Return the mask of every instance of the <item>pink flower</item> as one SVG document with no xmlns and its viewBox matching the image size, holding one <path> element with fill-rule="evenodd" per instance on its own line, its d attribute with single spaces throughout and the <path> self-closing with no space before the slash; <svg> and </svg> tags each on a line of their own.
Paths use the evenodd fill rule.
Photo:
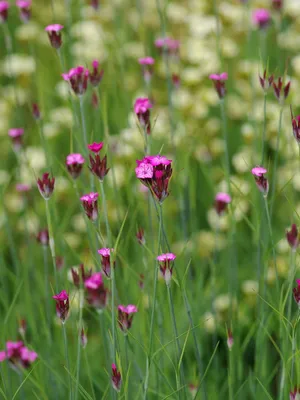
<svg viewBox="0 0 300 400">
<path fill-rule="evenodd" d="M 99 153 L 101 149 L 102 149 L 104 144 L 103 142 L 98 142 L 100 143 L 93 142 L 95 143 L 90 144 L 87 146 L 89 150 L 95 153 Z"/>
<path fill-rule="evenodd" d="M 49 244 L 49 233 L 47 229 L 42 229 L 44 230 L 40 230 L 36 236 L 37 241 L 44 246 L 48 246 Z"/>
<path fill-rule="evenodd" d="M 99 70 L 99 62 L 96 60 L 95 59 L 92 63 L 93 70 L 89 73 L 89 78 L 92 85 L 92 86 L 97 87 L 100 83 L 102 79 L 104 72 L 104 70 Z"/>
<path fill-rule="evenodd" d="M 82 66 L 78 66 L 69 70 L 69 72 L 61 74 L 64 80 L 69 82 L 72 89 L 76 95 L 80 96 L 84 94 L 86 92 L 88 83 L 89 73 L 88 69 Z"/>
<path fill-rule="evenodd" d="M 179 51 L 180 42 L 177 40 L 167 37 L 163 38 L 160 38 L 156 40 L 155 41 L 155 45 L 162 53 L 163 49 L 168 55 L 177 55 Z"/>
<path fill-rule="evenodd" d="M 101 310 L 106 307 L 107 301 L 107 290 L 104 286 L 102 277 L 101 272 L 97 272 L 93 274 L 85 281 L 85 287 L 87 291 L 87 300 L 90 305 L 100 310 Z"/>
<path fill-rule="evenodd" d="M 11 138 L 14 150 L 15 151 L 17 152 L 22 148 L 23 142 L 24 129 L 22 128 L 11 128 L 8 133 Z"/>
<path fill-rule="evenodd" d="M 8 341 L 6 344 L 6 351 L 0 351 L 0 362 L 5 361 L 3 360 L 8 360 L 12 368 L 29 368 L 33 362 L 37 359 L 38 355 L 36 352 L 32 351 L 25 347 L 22 341 L 14 342 Z"/>
<path fill-rule="evenodd" d="M 290 392 L 290 400 L 299 400 L 300 398 L 300 388 L 295 387 L 293 391 Z"/>
<path fill-rule="evenodd" d="M 83 283 L 91 277 L 92 271 L 91 269 L 87 271 L 85 271 L 84 264 L 80 264 L 80 265 L 77 271 L 75 268 L 71 268 L 72 277 L 74 285 L 79 288 L 82 281 Z"/>
<path fill-rule="evenodd" d="M 261 29 L 266 28 L 269 24 L 271 17 L 269 11 L 265 9 L 261 8 L 262 9 L 257 9 L 253 11 L 252 18 L 253 24 L 255 25 Z"/>
<path fill-rule="evenodd" d="M 292 251 L 296 251 L 300 243 L 299 232 L 297 228 L 296 224 L 292 224 L 291 230 L 289 232 L 287 229 L 286 233 L 286 237 L 289 244 L 292 250 Z"/>
<path fill-rule="evenodd" d="M 224 72 L 220 74 L 213 74 L 209 75 L 209 79 L 213 81 L 216 91 L 220 99 L 222 99 L 225 97 L 226 93 L 225 81 L 228 79 L 228 74 L 225 72 Z"/>
<path fill-rule="evenodd" d="M 89 170 L 101 181 L 103 181 L 104 177 L 106 176 L 110 169 L 108 168 L 107 167 L 107 155 L 106 155 L 102 158 L 101 159 L 100 154 L 95 154 L 93 157 L 90 153 L 89 157 L 90 163 Z"/>
<path fill-rule="evenodd" d="M 98 217 L 98 193 L 91 192 L 91 193 L 85 195 L 80 198 L 82 204 L 87 216 L 90 220 L 95 221 Z"/>
<path fill-rule="evenodd" d="M 40 193 L 45 200 L 49 200 L 54 190 L 55 180 L 55 178 L 54 177 L 50 178 L 50 174 L 49 173 L 45 173 L 42 175 L 42 179 L 38 178 L 37 181 L 37 185 L 40 192 Z"/>
<path fill-rule="evenodd" d="M 268 172 L 267 171 L 266 169 L 260 166 L 256 166 L 258 167 L 254 167 L 251 172 L 254 177 L 258 188 L 263 194 L 266 197 L 268 193 L 269 189 L 269 184 L 268 179 L 263 175 Z"/>
<path fill-rule="evenodd" d="M 64 324 L 69 315 L 69 297 L 68 293 L 64 290 L 59 293 L 59 294 L 52 296 L 53 300 L 54 298 L 56 302 L 56 311 L 57 315 L 61 320 Z"/>
<path fill-rule="evenodd" d="M 8 1 L 0 1 L 0 23 L 6 22 L 8 17 L 8 10 L 10 6 L 9 5 Z"/>
<path fill-rule="evenodd" d="M 103 281 L 102 276 L 100 272 L 98 272 L 93 274 L 83 283 L 85 283 L 85 287 L 89 289 L 94 289 L 94 290 L 99 288 L 103 283 Z"/>
<path fill-rule="evenodd" d="M 290 81 L 284 86 L 281 76 L 278 79 L 277 85 L 275 81 L 273 83 L 274 94 L 277 99 L 280 103 L 283 103 L 286 98 L 288 97 L 290 89 L 291 82 Z"/>
<path fill-rule="evenodd" d="M 127 332 L 131 327 L 134 313 L 138 312 L 138 310 L 136 306 L 132 305 L 125 306 L 123 305 L 119 305 L 118 308 L 118 323 L 121 330 L 126 334 Z"/>
<path fill-rule="evenodd" d="M 28 22 L 31 16 L 31 0 L 18 0 L 16 1 L 16 5 L 20 10 L 20 17 L 23 22 Z"/>
<path fill-rule="evenodd" d="M 82 170 L 83 165 L 85 161 L 82 155 L 78 153 L 73 153 L 69 155 L 68 155 L 66 159 L 66 162 L 67 168 L 71 176 L 75 179 L 79 176 Z"/>
<path fill-rule="evenodd" d="M 141 125 L 145 130 L 149 135 L 151 132 L 150 114 L 150 110 L 153 106 L 149 99 L 147 98 L 138 98 L 135 102 L 134 107 L 134 111 Z"/>
<path fill-rule="evenodd" d="M 169 195 L 168 187 L 172 174 L 172 168 L 171 163 L 172 161 L 163 156 L 157 155 L 159 156 L 148 156 L 141 160 L 137 160 L 137 166 L 135 170 L 137 178 L 147 187 L 151 190 L 152 194 L 153 194 L 161 204 Z"/>
<path fill-rule="evenodd" d="M 215 198 L 215 209 L 218 215 L 221 215 L 226 210 L 227 206 L 231 201 L 231 196 L 226 193 L 224 193 L 220 192 L 219 194 L 218 192 Z"/>
<path fill-rule="evenodd" d="M 16 190 L 21 193 L 30 191 L 31 187 L 30 185 L 26 184 L 25 184 L 20 183 L 16 184 Z"/>
<path fill-rule="evenodd" d="M 109 278 L 110 278 L 111 274 L 111 259 L 110 261 L 111 252 L 115 251 L 112 249 L 106 248 L 102 248 L 98 250 L 98 255 L 99 253 L 102 257 L 101 263 L 104 274 Z"/>
<path fill-rule="evenodd" d="M 160 270 L 165 280 L 167 286 L 169 286 L 171 282 L 173 270 L 173 263 L 176 258 L 176 255 L 172 253 L 166 253 L 158 256 L 157 257 L 158 262 L 159 260 L 160 266 Z"/>
<path fill-rule="evenodd" d="M 155 62 L 154 58 L 147 56 L 148 57 L 140 58 L 138 60 L 139 64 L 142 65 L 153 65 Z"/>
<path fill-rule="evenodd" d="M 56 49 L 59 49 L 62 45 L 62 43 L 61 30 L 65 27 L 59 24 L 51 24 L 53 25 L 48 25 L 45 29 L 45 30 L 48 34 L 51 46 Z"/>
<path fill-rule="evenodd" d="M 120 391 L 122 381 L 121 377 L 121 373 L 118 370 L 115 364 L 112 364 L 112 377 L 111 379 L 113 388 L 118 392 Z"/>
<path fill-rule="evenodd" d="M 155 62 L 155 60 L 151 57 L 143 57 L 145 58 L 140 58 L 138 61 L 141 66 L 142 66 L 143 74 L 144 79 L 146 83 L 149 83 L 151 80 L 153 73 L 153 65 Z"/>
</svg>

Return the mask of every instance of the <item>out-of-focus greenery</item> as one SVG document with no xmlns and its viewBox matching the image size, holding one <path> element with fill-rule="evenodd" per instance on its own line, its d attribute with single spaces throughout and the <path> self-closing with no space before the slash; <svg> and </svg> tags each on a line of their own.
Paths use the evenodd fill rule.
<svg viewBox="0 0 300 400">
<path fill-rule="evenodd" d="M 136 98 L 150 96 L 154 105 L 152 111 L 151 154 L 163 154 L 173 160 L 173 175 L 170 185 L 171 193 L 163 205 L 164 225 L 171 251 L 177 255 L 171 288 L 180 343 L 183 351 L 184 388 L 177 390 L 178 361 L 174 341 L 166 284 L 159 276 L 154 326 L 153 358 L 151 363 L 148 399 L 175 399 L 194 398 L 192 385 L 199 389 L 197 399 L 285 399 L 300 380 L 299 344 L 297 305 L 293 302 L 290 317 L 287 306 L 292 296 L 292 254 L 285 238 L 285 229 L 298 221 L 300 212 L 299 194 L 300 182 L 298 145 L 292 134 L 290 103 L 296 116 L 300 99 L 300 59 L 299 55 L 300 8 L 298 0 L 285 0 L 282 12 L 273 10 L 272 1 L 206 0 L 167 1 L 163 0 L 123 0 L 103 1 L 97 11 L 85 0 L 45 1 L 32 0 L 32 18 L 27 24 L 20 21 L 18 8 L 11 2 L 7 23 L 1 25 L 0 149 L 0 275 L 1 349 L 7 341 L 19 339 L 18 321 L 25 318 L 27 325 L 24 343 L 40 355 L 31 368 L 18 374 L 4 362 L 0 367 L 0 396 L 4 399 L 67 399 L 69 375 L 79 399 L 143 399 L 146 372 L 156 255 L 169 250 L 164 242 L 158 247 L 159 225 L 154 205 L 150 204 L 150 220 L 148 213 L 148 197 L 135 175 L 135 160 L 144 157 L 144 137 L 132 107 Z M 91 221 L 86 224 L 78 196 L 90 192 L 90 175 L 86 150 L 82 146 L 82 130 L 78 100 L 60 74 L 77 65 L 91 66 L 93 59 L 99 60 L 104 76 L 98 90 L 99 106 L 92 106 L 92 90 L 90 86 L 83 98 L 89 143 L 104 141 L 110 170 L 104 181 L 109 221 L 114 245 L 119 236 L 115 273 L 116 283 L 115 304 L 137 304 L 138 310 L 127 338 L 117 330 L 117 357 L 113 361 L 111 343 L 111 300 L 101 315 L 85 303 L 82 320 L 89 340 L 86 348 L 81 350 L 79 382 L 77 387 L 78 327 L 81 292 L 71 283 L 70 268 L 81 263 L 96 271 L 102 268 L 96 249 L 102 247 Z M 55 315 L 55 302 L 51 299 L 51 330 L 47 325 L 44 265 L 46 258 L 50 271 L 50 297 L 55 291 L 50 249 L 45 252 L 34 236 L 47 225 L 45 204 L 36 187 L 36 177 L 49 170 L 56 179 L 54 194 L 49 201 L 57 256 L 63 256 L 64 266 L 57 271 L 60 290 L 66 289 L 70 296 L 70 316 L 66 324 L 70 365 L 67 372 L 61 323 Z M 250 169 L 260 163 L 264 120 L 264 94 L 258 79 L 267 65 L 270 74 L 292 81 L 290 93 L 284 105 L 278 153 L 278 168 L 273 182 L 281 107 L 270 88 L 267 95 L 265 161 L 270 184 L 269 209 L 272 204 L 273 185 L 275 180 L 275 200 L 271 215 L 271 235 L 263 200 L 255 185 Z M 225 105 L 231 172 L 229 189 L 225 179 L 224 144 L 218 96 L 208 75 L 228 71 Z M 165 35 L 180 40 L 179 56 L 170 58 L 167 67 L 164 58 L 154 46 L 154 40 Z M 65 157 L 75 151 L 85 155 L 86 164 L 75 186 L 66 169 Z M 51 46 L 44 28 L 51 23 L 63 23 L 61 59 Z M 260 7 L 270 9 L 272 23 L 262 32 L 254 26 L 251 18 L 253 10 Z M 227 213 L 219 218 L 214 209 L 215 193 L 230 191 L 233 198 Z M 138 57 L 155 57 L 151 91 L 144 83 Z M 7 130 L 15 127 L 25 128 L 23 150 L 15 154 Z M 122 391 L 116 396 L 111 390 L 111 362 L 116 363 L 122 374 Z M 103 198 L 99 195 L 100 233 L 105 237 Z M 38 124 L 32 116 L 32 102 L 39 105 L 43 119 Z M 135 236 L 139 226 L 145 229 L 146 246 L 141 246 Z M 30 184 L 33 188 L 25 195 L 15 191 L 16 183 Z M 233 331 L 234 343 L 231 352 L 227 348 L 227 328 Z M 173 73 L 180 75 L 180 87 L 174 87 L 170 79 Z M 276 288 L 274 248 L 279 281 Z M 41 140 L 40 129 L 46 137 L 46 148 Z M 197 360 L 196 339 L 201 360 Z M 144 277 L 143 288 L 139 285 L 142 273 Z M 189 306 L 194 326 L 189 318 Z"/>
</svg>

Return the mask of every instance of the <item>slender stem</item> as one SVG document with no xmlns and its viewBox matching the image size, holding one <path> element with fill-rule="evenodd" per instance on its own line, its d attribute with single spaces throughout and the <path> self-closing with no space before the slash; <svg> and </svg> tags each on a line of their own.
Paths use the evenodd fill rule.
<svg viewBox="0 0 300 400">
<path fill-rule="evenodd" d="M 80 111 L 82 127 L 83 137 L 83 141 L 86 154 L 87 152 L 87 147 L 88 143 L 87 138 L 87 133 L 85 117 L 84 111 L 83 96 L 79 96 Z"/>
<path fill-rule="evenodd" d="M 277 293 L 279 293 L 279 281 L 277 265 L 276 256 L 276 252 L 274 244 L 272 228 L 269 210 L 267 199 L 265 196 L 263 196 L 265 205 L 267 220 L 268 223 L 269 233 L 271 244 L 272 249 L 274 266 L 276 277 L 276 283 Z"/>
<path fill-rule="evenodd" d="M 154 276 L 153 297 L 153 301 L 152 308 L 150 325 L 149 340 L 149 349 L 147 358 L 146 363 L 146 370 L 144 386 L 144 400 L 148 399 L 147 398 L 147 394 L 149 381 L 150 370 L 152 358 L 152 353 L 154 326 L 154 320 L 156 304 L 157 290 L 158 267 L 158 263 L 156 260 L 155 265 Z M 162 206 L 160 203 L 159 208 L 159 220 L 158 245 L 158 252 L 159 254 L 161 238 L 162 230 Z"/>
<path fill-rule="evenodd" d="M 125 361 L 126 371 L 128 371 L 129 364 L 128 351 L 128 335 L 124 335 L 124 340 L 125 356 Z"/>
<path fill-rule="evenodd" d="M 51 314 L 50 309 L 51 305 L 50 304 L 49 285 L 49 277 L 48 254 L 48 250 L 46 246 L 43 246 L 44 269 L 45 294 L 46 304 L 45 309 L 46 307 L 46 315 L 48 330 L 49 336 L 51 341 L 51 333 L 50 316 Z"/>
<path fill-rule="evenodd" d="M 264 118 L 263 123 L 262 140 L 262 159 L 261 164 L 262 166 L 264 162 L 265 150 L 265 143 L 266 129 L 267 115 L 266 117 L 267 101 L 267 94 L 268 93 L 264 92 Z"/>
<path fill-rule="evenodd" d="M 275 156 L 273 173 L 272 184 L 271 204 L 270 213 L 271 217 L 273 214 L 273 209 L 275 197 L 276 177 L 278 162 L 279 152 L 280 142 L 282 127 L 282 120 L 284 107 L 282 106 L 280 110 L 279 122 L 278 127 L 277 137 L 276 146 L 276 151 Z"/>
<path fill-rule="evenodd" d="M 96 400 L 96 397 L 93 384 L 92 377 L 90 369 L 89 360 L 86 351 L 84 350 L 83 352 L 84 354 L 86 365 L 87 374 L 89 379 L 90 387 L 91 387 L 92 395 L 93 399 Z"/>
<path fill-rule="evenodd" d="M 221 98 L 220 103 L 220 108 L 222 123 L 222 130 L 224 143 L 225 149 L 225 175 L 229 194 L 231 194 L 230 179 L 230 161 L 229 156 L 228 141 L 227 126 L 227 122 L 225 110 L 225 100 Z"/>
<path fill-rule="evenodd" d="M 68 371 L 69 390 L 69 399 L 72 400 L 73 396 L 72 395 L 72 385 L 70 373 L 71 373 L 69 360 L 68 349 L 68 344 L 66 330 L 65 323 L 62 323 L 62 327 L 64 340 L 65 354 L 66 363 L 66 367 Z"/>
<path fill-rule="evenodd" d="M 169 305 L 170 312 L 172 323 L 174 340 L 174 344 L 177 352 L 177 362 L 178 372 L 180 369 L 180 373 L 182 370 L 181 363 L 181 365 L 179 365 L 181 354 L 181 350 L 178 335 L 178 331 L 176 322 L 176 318 L 174 309 L 174 305 L 170 284 L 167 284 L 167 288 Z M 183 381 L 179 383 L 177 380 L 177 387 L 179 398 L 181 397 L 179 388 L 183 385 Z"/>
<path fill-rule="evenodd" d="M 102 199 L 103 208 L 104 220 L 105 218 L 106 232 L 107 236 L 106 241 L 108 244 L 109 247 L 111 244 L 111 234 L 108 219 L 107 207 L 106 198 L 105 194 L 104 185 L 103 181 L 100 181 L 100 187 Z"/>
<path fill-rule="evenodd" d="M 233 395 L 233 364 L 232 355 L 232 351 L 229 350 L 228 354 L 229 360 L 228 377 L 228 386 L 229 396 L 229 400 L 233 400 L 234 396 Z"/>
<path fill-rule="evenodd" d="M 45 200 L 46 206 L 47 223 L 48 227 L 49 237 L 49 242 L 50 250 L 52 258 L 53 268 L 55 283 L 55 290 L 58 291 L 58 282 L 57 275 L 56 260 L 55 247 L 55 243 L 52 226 L 51 218 L 51 214 L 49 206 L 49 200 Z"/>
<path fill-rule="evenodd" d="M 76 383 L 75 396 L 75 400 L 77 400 L 78 399 L 79 387 L 80 371 L 81 353 L 82 344 L 81 346 L 81 341 L 82 321 L 82 294 L 82 289 L 79 289 L 78 293 L 79 295 L 79 313 L 78 330 L 78 334 L 77 353 L 77 358 L 76 377 Z"/>
</svg>

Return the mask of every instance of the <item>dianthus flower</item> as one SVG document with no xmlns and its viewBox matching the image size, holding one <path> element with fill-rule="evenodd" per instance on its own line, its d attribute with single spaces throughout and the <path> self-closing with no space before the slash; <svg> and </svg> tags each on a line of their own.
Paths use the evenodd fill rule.
<svg viewBox="0 0 300 400">
<path fill-rule="evenodd" d="M 126 306 L 122 305 L 118 305 L 118 323 L 121 330 L 126 334 L 127 332 L 131 327 L 134 314 L 138 312 L 138 308 L 134 305 L 130 305 Z"/>
<path fill-rule="evenodd" d="M 62 41 L 61 30 L 65 27 L 59 24 L 51 24 L 53 25 L 48 25 L 45 29 L 45 30 L 48 34 L 51 46 L 56 49 L 59 49 L 62 45 Z"/>
<path fill-rule="evenodd" d="M 80 198 L 82 204 L 87 216 L 90 220 L 95 221 L 98 217 L 98 193 L 91 192 L 91 193 L 85 195 Z"/>
<path fill-rule="evenodd" d="M 261 8 L 253 11 L 252 18 L 253 24 L 259 28 L 262 29 L 266 28 L 269 24 L 271 19 L 271 16 L 268 10 Z"/>
<path fill-rule="evenodd" d="M 17 152 L 22 148 L 23 142 L 24 129 L 22 128 L 11 128 L 8 133 L 12 141 L 13 146 L 14 150 L 15 151 Z"/>
<path fill-rule="evenodd" d="M 92 274 L 84 283 L 87 293 L 87 302 L 92 306 L 100 310 L 104 309 L 106 307 L 107 303 L 107 295 L 108 291 L 107 290 L 104 286 L 102 277 L 101 272 L 97 272 L 93 274 Z"/>
<path fill-rule="evenodd" d="M 112 386 L 118 393 L 120 390 L 122 381 L 121 377 L 121 373 L 118 370 L 115 364 L 112 364 L 112 376 L 111 378 Z"/>
<path fill-rule="evenodd" d="M 143 76 L 146 83 L 149 83 L 151 80 L 153 73 L 153 65 L 155 62 L 154 58 L 150 57 L 143 57 L 145 58 L 140 58 L 138 61 L 141 66 L 142 66 Z"/>
<path fill-rule="evenodd" d="M 223 214 L 226 210 L 227 206 L 231 201 L 231 196 L 226 193 L 224 193 L 220 192 L 219 194 L 218 192 L 215 198 L 215 209 L 218 215 L 219 215 Z"/>
<path fill-rule="evenodd" d="M 296 251 L 300 243 L 300 241 L 299 232 L 297 227 L 296 224 L 292 224 L 291 229 L 289 232 L 287 229 L 286 234 L 286 236 L 288 243 L 293 251 Z"/>
<path fill-rule="evenodd" d="M 93 68 L 91 72 L 89 72 L 89 79 L 92 85 L 92 86 L 97 87 L 100 83 L 102 79 L 104 72 L 104 70 L 99 70 L 99 62 L 98 60 L 94 60 L 92 63 L 92 66 Z"/>
<path fill-rule="evenodd" d="M 111 252 L 113 252 L 113 249 L 107 248 L 102 248 L 98 250 L 98 255 L 99 253 L 102 257 L 101 263 L 104 274 L 109 278 L 110 278 L 111 274 L 111 261 L 110 256 L 111 258 Z"/>
<path fill-rule="evenodd" d="M 172 253 L 166 253 L 158 256 L 157 259 L 160 265 L 160 270 L 165 280 L 167 286 L 169 286 L 171 282 L 173 270 L 173 263 L 176 258 L 176 255 Z"/>
<path fill-rule="evenodd" d="M 55 178 L 53 177 L 51 178 L 49 173 L 43 173 L 41 180 L 39 177 L 37 180 L 37 185 L 40 192 L 40 193 L 45 200 L 49 200 L 54 190 L 55 182 Z"/>
<path fill-rule="evenodd" d="M 78 153 L 71 153 L 73 154 L 69 154 L 66 159 L 66 165 L 69 172 L 73 179 L 76 179 L 80 174 L 82 170 L 83 165 L 85 161 L 82 155 Z"/>
<path fill-rule="evenodd" d="M 0 362 L 7 360 L 12 368 L 16 369 L 20 368 L 24 368 L 26 369 L 30 367 L 33 362 L 37 359 L 38 355 L 36 352 L 32 351 L 25 347 L 22 341 L 16 342 L 8 341 L 6 344 L 6 350 L 0 352 Z"/>
<path fill-rule="evenodd" d="M 268 179 L 263 175 L 267 173 L 267 170 L 264 168 L 260 166 L 257 166 L 253 168 L 251 172 L 255 179 L 256 184 L 258 188 L 263 194 L 266 197 L 268 193 L 269 189 L 269 184 Z"/>
<path fill-rule="evenodd" d="M 101 143 L 95 143 L 88 145 L 89 150 L 90 150 L 95 154 L 93 155 L 89 155 L 90 164 L 89 168 L 92 173 L 96 176 L 97 176 L 100 181 L 102 181 L 109 171 L 109 168 L 107 168 L 107 158 L 106 154 L 103 158 L 101 158 L 99 153 L 103 146 L 103 142 L 99 142 Z"/>
<path fill-rule="evenodd" d="M 57 315 L 64 324 L 69 315 L 69 297 L 68 293 L 64 290 L 58 294 L 51 297 L 56 301 L 56 311 Z"/>
<path fill-rule="evenodd" d="M 8 15 L 8 10 L 10 6 L 9 5 L 8 1 L 2 0 L 4 1 L 0 1 L 0 23 L 3 23 L 7 21 Z"/>
<path fill-rule="evenodd" d="M 69 72 L 65 73 L 62 74 L 63 79 L 69 83 L 73 91 L 76 95 L 81 96 L 86 92 L 88 83 L 89 75 L 89 70 L 82 66 L 78 66 L 69 70 Z"/>
<path fill-rule="evenodd" d="M 16 2 L 16 6 L 19 8 L 20 12 L 20 16 L 21 20 L 25 23 L 28 22 L 31 16 L 31 7 L 32 1 L 30 0 L 17 0 Z"/>
<path fill-rule="evenodd" d="M 147 98 L 138 98 L 135 102 L 134 107 L 134 111 L 141 125 L 145 130 L 146 133 L 149 134 L 151 133 L 150 112 L 150 110 L 153 106 L 149 99 Z"/>
<path fill-rule="evenodd" d="M 228 74 L 225 72 L 224 72 L 220 74 L 213 74 L 209 75 L 209 79 L 213 81 L 216 91 L 220 99 L 222 99 L 225 97 L 226 93 L 225 81 L 228 79 Z"/>
</svg>

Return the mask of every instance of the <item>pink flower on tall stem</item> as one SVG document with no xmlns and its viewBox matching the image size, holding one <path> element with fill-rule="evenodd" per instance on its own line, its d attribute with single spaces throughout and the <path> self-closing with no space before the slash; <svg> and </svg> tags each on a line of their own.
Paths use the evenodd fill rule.
<svg viewBox="0 0 300 400">
<path fill-rule="evenodd" d="M 271 19 L 271 16 L 268 10 L 261 8 L 253 11 L 252 18 L 253 24 L 259 28 L 262 29 L 266 28 L 269 24 Z"/>
<path fill-rule="evenodd" d="M 6 344 L 6 350 L 0 352 L 0 362 L 4 362 L 2 361 L 7 360 L 13 369 L 25 368 L 26 369 L 30 367 L 33 362 L 37 359 L 38 355 L 36 352 L 32 351 L 25 347 L 22 341 L 16 342 L 8 341 Z"/>
<path fill-rule="evenodd" d="M 85 270 L 84 264 L 80 264 L 79 269 L 71 268 L 72 277 L 74 285 L 79 288 L 81 283 L 83 283 L 88 279 L 90 278 L 92 274 L 92 270 L 91 269 L 86 271 Z"/>
<path fill-rule="evenodd" d="M 171 282 L 172 278 L 173 268 L 175 258 L 176 260 L 176 255 L 172 253 L 164 253 L 166 254 L 162 254 L 157 257 L 157 261 L 159 262 L 160 268 L 161 273 L 165 280 L 167 286 L 169 286 Z"/>
<path fill-rule="evenodd" d="M 86 92 L 88 83 L 89 75 L 89 70 L 82 66 L 78 66 L 69 70 L 69 72 L 65 73 L 62 74 L 63 79 L 69 83 L 73 91 L 76 95 L 81 96 Z"/>
<path fill-rule="evenodd" d="M 216 91 L 220 99 L 222 99 L 225 97 L 226 93 L 225 81 L 228 80 L 228 74 L 225 72 L 224 72 L 220 74 L 213 74 L 209 75 L 209 79 L 213 81 Z"/>
<path fill-rule="evenodd" d="M 107 297 L 108 292 L 104 285 L 102 277 L 101 272 L 97 272 L 93 274 L 86 280 L 84 284 L 87 292 L 87 302 L 92 306 L 98 309 L 99 310 L 101 310 L 105 308 L 107 304 Z"/>
<path fill-rule="evenodd" d="M 92 86 L 97 87 L 100 83 L 102 79 L 104 72 L 103 68 L 101 71 L 99 68 L 99 62 L 98 60 L 94 60 L 92 63 L 92 66 L 93 68 L 91 72 L 89 72 L 89 79 L 92 85 Z"/>
<path fill-rule="evenodd" d="M 135 102 L 134 107 L 134 111 L 141 125 L 147 134 L 150 134 L 151 132 L 150 114 L 150 110 L 153 106 L 149 99 L 147 98 L 137 98 Z"/>
<path fill-rule="evenodd" d="M 89 168 L 92 173 L 101 181 L 102 181 L 109 171 L 109 168 L 107 168 L 107 158 L 106 154 L 103 158 L 101 158 L 99 153 L 103 146 L 103 142 L 99 142 L 101 143 L 94 143 L 90 145 L 88 145 L 88 147 L 94 154 L 94 156 L 90 154 L 89 156 L 90 164 Z"/>
<path fill-rule="evenodd" d="M 256 184 L 259 190 L 263 193 L 264 197 L 266 197 L 268 193 L 269 189 L 269 184 L 268 179 L 263 175 L 267 173 L 267 171 L 264 167 L 258 166 L 257 166 L 253 168 L 251 172 L 255 179 Z"/>
<path fill-rule="evenodd" d="M 101 263 L 102 265 L 102 269 L 105 275 L 109 278 L 111 277 L 111 270 L 112 264 L 111 266 L 111 261 L 110 256 L 111 258 L 111 252 L 115 251 L 113 250 L 115 249 L 106 248 L 102 248 L 98 250 L 98 255 L 99 253 L 102 257 Z"/>
<path fill-rule="evenodd" d="M 231 197 L 229 194 L 220 192 L 219 194 L 218 192 L 215 198 L 215 209 L 218 215 L 222 215 L 226 210 L 227 206 L 231 201 Z"/>
<path fill-rule="evenodd" d="M 62 41 L 61 30 L 65 27 L 59 24 L 51 24 L 53 25 L 48 25 L 45 29 L 45 30 L 48 34 L 51 46 L 56 49 L 59 49 L 62 45 Z"/>
<path fill-rule="evenodd" d="M 300 241 L 299 232 L 297 227 L 296 224 L 292 224 L 291 229 L 289 232 L 287 229 L 286 233 L 286 237 L 289 244 L 293 252 L 294 250 L 294 253 L 297 249 L 300 243 Z"/>
<path fill-rule="evenodd" d="M 7 21 L 8 15 L 8 10 L 10 6 L 9 5 L 8 1 L 0 1 L 0 23 L 3 23 Z"/>
<path fill-rule="evenodd" d="M 278 101 L 282 104 L 283 104 L 284 100 L 288 97 L 290 89 L 291 82 L 289 81 L 285 86 L 281 77 L 280 78 L 279 76 L 277 84 L 274 80 L 273 84 L 274 94 Z"/>
<path fill-rule="evenodd" d="M 51 178 L 49 173 L 43 173 L 41 180 L 39 177 L 37 180 L 37 185 L 40 192 L 40 193 L 45 200 L 49 200 L 54 190 L 55 182 L 55 178 L 53 177 Z"/>
<path fill-rule="evenodd" d="M 21 19 L 24 23 L 28 22 L 31 16 L 31 7 L 32 1 L 30 0 L 18 0 L 16 1 L 16 5 L 20 10 L 20 17 Z"/>
<path fill-rule="evenodd" d="M 142 66 L 143 76 L 146 83 L 149 83 L 151 80 L 153 73 L 153 66 L 155 62 L 154 58 L 150 57 L 145 57 L 143 58 L 139 58 L 138 63 Z"/>
<path fill-rule="evenodd" d="M 98 193 L 91 192 L 91 193 L 85 195 L 80 198 L 81 201 L 84 209 L 88 218 L 93 221 L 97 220 L 98 216 Z"/>
<path fill-rule="evenodd" d="M 145 186 L 149 188 L 157 200 L 161 203 L 169 196 L 168 186 L 172 175 L 172 167 L 171 165 L 172 161 L 163 156 L 158 155 L 156 156 L 148 156 L 141 160 L 137 160 L 137 166 L 135 170 L 136 176 Z"/>
<path fill-rule="evenodd" d="M 22 128 L 11 128 L 8 133 L 12 141 L 14 151 L 18 152 L 22 148 L 23 142 L 24 129 Z"/>
<path fill-rule="evenodd" d="M 163 38 L 159 38 L 156 40 L 155 41 L 155 47 L 159 49 L 161 53 L 165 52 L 168 55 L 173 55 L 177 56 L 179 52 L 180 42 L 177 40 L 167 37 Z"/>
<path fill-rule="evenodd" d="M 69 154 L 66 159 L 66 165 L 69 172 L 73 179 L 76 179 L 81 173 L 83 165 L 85 161 L 85 160 L 81 154 L 77 153 L 71 153 L 73 154 Z"/>
<path fill-rule="evenodd" d="M 138 312 L 138 308 L 134 305 L 130 305 L 126 306 L 122 305 L 118 305 L 118 323 L 121 330 L 126 334 L 127 332 L 131 327 L 134 314 Z"/>
<path fill-rule="evenodd" d="M 291 391 L 289 396 L 290 398 L 290 400 L 299 400 L 300 398 L 300 389 L 299 387 L 295 387 L 293 391 Z"/>
<path fill-rule="evenodd" d="M 112 376 L 111 378 L 112 386 L 118 393 L 120 390 L 122 381 L 121 377 L 121 373 L 118 370 L 115 364 L 112 364 Z"/>
<path fill-rule="evenodd" d="M 69 315 L 69 297 L 68 293 L 64 290 L 58 294 L 51 297 L 56 301 L 56 311 L 57 315 L 64 324 Z"/>
</svg>

